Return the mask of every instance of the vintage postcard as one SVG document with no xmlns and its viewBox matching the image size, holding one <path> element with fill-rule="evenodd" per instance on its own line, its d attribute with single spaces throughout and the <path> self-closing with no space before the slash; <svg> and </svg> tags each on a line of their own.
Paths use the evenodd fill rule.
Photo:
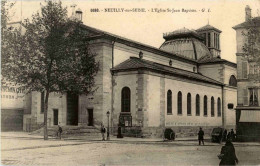
<svg viewBox="0 0 260 166">
<path fill-rule="evenodd" d="M 132 1 L 112 0 L 1 0 L 1 165 L 237 165 L 260 165 L 260 12 L 260 0 L 136 0 Z"/>
</svg>

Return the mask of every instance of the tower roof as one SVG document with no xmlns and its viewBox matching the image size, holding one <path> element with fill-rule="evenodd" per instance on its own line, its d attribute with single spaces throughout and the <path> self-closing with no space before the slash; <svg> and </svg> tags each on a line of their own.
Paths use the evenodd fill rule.
<svg viewBox="0 0 260 166">
<path fill-rule="evenodd" d="M 166 41 L 161 45 L 160 49 L 171 53 L 180 55 L 187 58 L 195 60 L 198 60 L 203 57 L 211 54 L 209 50 L 202 42 L 202 38 L 196 31 L 187 29 L 188 28 L 183 28 L 166 34 L 164 34 L 164 38 Z"/>
<path fill-rule="evenodd" d="M 206 31 L 210 30 L 214 30 L 220 33 L 222 32 L 222 31 L 208 24 L 209 25 L 206 25 L 196 30 L 198 32 Z"/>
<path fill-rule="evenodd" d="M 260 26 L 260 17 L 256 17 L 254 18 L 249 20 L 237 25 L 233 27 L 233 29 L 246 28 L 247 27 Z"/>
<path fill-rule="evenodd" d="M 179 29 L 172 32 L 166 33 L 164 33 L 163 37 L 166 41 L 169 40 L 180 38 L 187 37 L 192 37 L 196 38 L 200 40 L 202 40 L 202 38 L 195 30 L 191 30 L 184 27 L 184 28 Z"/>
</svg>

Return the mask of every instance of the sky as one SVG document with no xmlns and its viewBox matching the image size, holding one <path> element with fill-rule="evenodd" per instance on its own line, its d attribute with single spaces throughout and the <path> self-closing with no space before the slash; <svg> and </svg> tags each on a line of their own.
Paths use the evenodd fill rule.
<svg viewBox="0 0 260 166">
<path fill-rule="evenodd" d="M 63 0 L 62 4 L 68 8 L 68 15 L 71 15 L 72 11 L 71 5 L 73 4 L 77 5 L 76 9 L 80 8 L 83 13 L 83 23 L 89 26 L 118 35 L 124 37 L 159 48 L 164 41 L 163 37 L 163 33 L 171 32 L 184 27 L 190 29 L 197 29 L 205 25 L 209 24 L 221 30 L 222 32 L 220 38 L 221 57 L 232 62 L 236 62 L 236 35 L 235 31 L 232 27 L 245 21 L 245 8 L 248 4 L 252 10 L 252 16 L 260 16 L 260 0 L 170 0 L 136 0 L 132 1 L 110 0 L 91 0 L 87 1 L 79 0 Z M 12 10 L 13 14 L 12 21 L 19 21 L 26 18 L 30 18 L 32 14 L 40 10 L 40 3 L 44 4 L 44 1 L 38 0 L 17 0 L 15 5 Z M 145 12 L 126 12 L 127 9 L 132 9 L 135 8 L 141 8 L 145 10 Z M 124 12 L 106 12 L 106 10 L 114 11 L 114 8 L 122 10 L 123 7 Z M 152 12 L 156 10 L 165 10 L 170 9 L 169 12 Z M 98 9 L 100 12 L 91 12 L 91 9 Z M 193 11 L 191 12 L 183 12 L 183 9 Z M 181 11 L 179 12 L 172 12 L 172 9 Z"/>
</svg>

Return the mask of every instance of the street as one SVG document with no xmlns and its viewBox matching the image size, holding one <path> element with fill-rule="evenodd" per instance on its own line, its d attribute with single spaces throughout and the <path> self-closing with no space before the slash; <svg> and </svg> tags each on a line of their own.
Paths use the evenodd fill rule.
<svg viewBox="0 0 260 166">
<path fill-rule="evenodd" d="M 31 136 L 25 136 L 25 134 L 17 134 L 19 135 L 2 133 L 1 139 L 2 161 L 2 165 L 219 165 L 219 160 L 217 157 L 221 149 L 221 145 L 216 143 L 205 142 L 205 146 L 198 146 L 198 142 L 194 140 L 178 140 L 171 142 L 164 142 L 159 139 L 124 138 L 122 139 L 111 138 L 111 141 L 100 141 L 99 138 L 93 139 L 73 139 L 63 140 L 49 139 L 48 141 L 44 141 L 41 137 Z M 239 165 L 260 165 L 260 143 L 235 143 L 236 153 L 239 160 Z"/>
</svg>

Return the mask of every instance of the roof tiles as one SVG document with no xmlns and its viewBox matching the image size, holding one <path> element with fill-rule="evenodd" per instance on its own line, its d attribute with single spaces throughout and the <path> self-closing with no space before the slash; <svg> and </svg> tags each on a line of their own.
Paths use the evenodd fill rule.
<svg viewBox="0 0 260 166">
<path fill-rule="evenodd" d="M 150 61 L 134 57 L 131 57 L 131 58 L 121 63 L 113 68 L 112 71 L 116 72 L 125 71 L 129 71 L 133 70 L 142 69 L 152 70 L 156 72 L 163 72 L 164 74 L 181 76 L 189 79 L 196 80 L 213 84 L 222 85 L 222 83 L 217 81 L 210 78 L 197 73 L 192 72 L 180 69 L 169 66 L 164 65 Z"/>
</svg>

